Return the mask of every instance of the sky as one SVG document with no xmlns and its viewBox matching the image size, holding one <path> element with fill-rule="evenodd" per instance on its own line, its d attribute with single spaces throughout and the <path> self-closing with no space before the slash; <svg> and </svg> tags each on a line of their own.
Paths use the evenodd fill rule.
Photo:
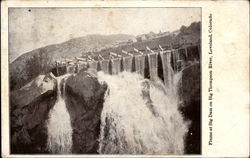
<svg viewBox="0 0 250 158">
<path fill-rule="evenodd" d="M 137 35 L 151 32 L 152 31 L 156 33 L 160 31 L 164 32 L 167 31 L 174 31 L 178 29 L 183 25 L 187 26 L 196 21 L 201 21 L 201 12 L 200 8 L 60 8 L 11 8 L 9 11 L 9 54 L 10 62 L 22 54 L 47 45 L 60 43 L 71 39 L 84 36 L 90 34 L 102 34 L 106 35 L 111 34 L 126 34 Z"/>
</svg>

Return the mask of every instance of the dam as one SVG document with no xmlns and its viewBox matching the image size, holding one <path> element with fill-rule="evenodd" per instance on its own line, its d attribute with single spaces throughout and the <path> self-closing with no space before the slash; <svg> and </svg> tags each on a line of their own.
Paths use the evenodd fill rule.
<svg viewBox="0 0 250 158">
<path fill-rule="evenodd" d="M 102 71 L 107 74 L 116 75 L 123 71 L 131 72 L 135 72 L 139 74 L 143 77 L 148 79 L 153 80 L 160 78 L 166 86 L 173 81 L 169 81 L 170 77 L 175 73 L 180 71 L 184 68 L 193 63 L 199 62 L 200 58 L 200 45 L 195 45 L 187 46 L 176 49 L 169 49 L 161 48 L 160 44 L 158 48 L 151 48 L 147 47 L 143 50 L 139 50 L 135 48 L 131 51 L 122 50 L 121 52 L 112 52 L 106 53 L 99 52 L 88 55 L 84 54 L 80 57 L 71 58 L 69 57 L 65 57 L 55 62 L 56 66 L 52 71 L 55 76 L 59 76 L 63 75 L 67 73 L 78 73 L 79 71 L 86 70 L 89 68 L 94 69 L 97 71 Z"/>
</svg>

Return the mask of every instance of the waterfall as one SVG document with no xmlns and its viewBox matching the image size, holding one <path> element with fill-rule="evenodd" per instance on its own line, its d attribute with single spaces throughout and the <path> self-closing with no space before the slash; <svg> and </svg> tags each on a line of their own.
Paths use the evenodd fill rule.
<svg viewBox="0 0 250 158">
<path fill-rule="evenodd" d="M 102 69 L 101 68 L 100 61 L 98 61 L 97 64 L 97 71 L 101 71 Z"/>
<path fill-rule="evenodd" d="M 108 74 L 109 72 L 109 60 L 102 60 L 100 63 L 101 69 L 104 73 Z"/>
<path fill-rule="evenodd" d="M 115 58 L 117 59 L 113 59 L 111 60 L 112 64 L 112 74 L 118 74 L 120 71 L 121 65 L 120 67 L 121 63 L 121 59 L 119 58 Z"/>
<path fill-rule="evenodd" d="M 173 68 L 175 72 L 177 71 L 178 67 L 177 60 L 178 62 L 179 58 L 178 50 L 172 50 L 173 66 Z"/>
<path fill-rule="evenodd" d="M 132 70 L 132 57 L 130 56 L 126 56 L 128 57 L 123 57 L 122 63 L 123 61 L 123 67 L 124 71 L 126 71 L 131 72 Z"/>
<path fill-rule="evenodd" d="M 54 106 L 49 113 L 49 118 L 47 124 L 47 130 L 48 134 L 47 145 L 48 149 L 53 153 L 63 154 L 67 154 L 71 153 L 72 141 L 72 130 L 70 116 L 66 107 L 65 100 L 64 102 L 65 86 L 65 82 L 66 78 L 70 75 L 67 74 L 66 75 L 58 77 L 57 78 L 57 100 Z M 61 91 L 61 83 L 63 86 L 63 94 Z"/>
<path fill-rule="evenodd" d="M 184 142 L 185 136 L 188 130 L 188 123 L 184 121 L 182 115 L 178 109 L 179 99 L 177 91 L 178 85 L 178 80 L 183 74 L 179 73 L 174 76 L 175 82 L 167 87 L 158 79 L 151 81 L 147 79 L 143 79 L 138 73 L 123 72 L 114 76 L 98 72 L 98 79 L 100 83 L 106 82 L 108 86 L 105 96 L 105 101 L 103 106 L 103 110 L 101 114 L 101 130 L 99 140 L 99 147 L 98 152 L 101 154 L 184 154 Z M 166 88 L 170 88 L 174 91 L 172 92 L 167 91 Z"/>
<path fill-rule="evenodd" d="M 150 53 L 152 54 L 148 54 L 149 64 L 150 78 L 151 80 L 155 80 L 156 79 L 158 75 L 157 74 L 157 67 L 158 69 L 157 60 L 157 54 L 155 53 Z"/>
<path fill-rule="evenodd" d="M 171 84 L 172 86 L 173 78 L 173 73 L 174 73 L 172 68 L 171 65 L 171 52 L 167 51 L 167 52 L 165 51 L 160 53 L 162 60 L 163 69 L 164 81 L 164 85 L 165 83 L 166 87 L 170 87 Z"/>
<path fill-rule="evenodd" d="M 144 73 L 145 63 L 145 56 L 143 55 L 139 55 L 135 56 L 135 62 L 136 72 L 140 74 L 144 77 Z"/>
<path fill-rule="evenodd" d="M 97 66 L 98 62 L 96 61 L 93 61 L 89 62 L 89 68 L 96 70 L 97 70 Z"/>
</svg>

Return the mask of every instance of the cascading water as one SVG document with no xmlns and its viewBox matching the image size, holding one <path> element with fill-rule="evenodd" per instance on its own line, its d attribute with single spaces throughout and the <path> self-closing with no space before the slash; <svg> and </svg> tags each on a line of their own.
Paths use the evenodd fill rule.
<svg viewBox="0 0 250 158">
<path fill-rule="evenodd" d="M 113 76 L 99 72 L 98 77 L 99 82 L 104 82 L 108 84 L 108 89 L 106 92 L 105 100 L 101 117 L 101 130 L 99 140 L 99 148 L 98 152 L 101 154 L 183 154 L 184 150 L 184 142 L 185 136 L 188 130 L 188 123 L 184 121 L 182 116 L 178 109 L 179 99 L 177 91 L 178 81 L 182 74 L 176 74 L 174 77 L 175 82 L 167 87 L 172 89 L 172 92 L 166 90 L 166 88 L 160 80 L 150 81 L 144 78 L 140 75 L 136 73 L 124 72 L 117 75 Z"/>
<path fill-rule="evenodd" d="M 171 52 L 161 52 L 160 55 L 162 59 L 164 80 L 164 84 L 167 85 L 165 86 L 170 88 L 173 83 L 171 82 L 173 82 L 173 78 L 172 77 L 174 73 L 172 69 L 171 62 Z M 171 88 L 170 91 L 172 91 Z"/>
<path fill-rule="evenodd" d="M 135 55 L 135 60 L 136 72 L 140 74 L 144 77 L 144 73 L 145 63 L 145 56 L 143 55 L 137 55 L 136 57 Z"/>
<path fill-rule="evenodd" d="M 174 71 L 177 71 L 177 62 L 179 59 L 179 57 L 178 50 L 172 50 L 172 55 L 171 55 L 173 58 L 173 63 Z"/>
<path fill-rule="evenodd" d="M 123 61 L 121 62 L 123 62 L 124 70 L 125 71 L 131 72 L 132 68 L 132 57 L 130 56 L 126 56 L 128 57 L 123 57 Z"/>
<path fill-rule="evenodd" d="M 93 61 L 89 62 L 89 68 L 91 68 L 97 70 L 97 66 L 98 62 L 96 61 Z"/>
<path fill-rule="evenodd" d="M 157 54 L 153 53 L 149 54 L 148 53 L 149 65 L 150 75 L 150 79 L 153 80 L 157 79 L 158 74 L 157 73 L 157 67 L 158 69 L 157 60 Z"/>
<path fill-rule="evenodd" d="M 112 64 L 112 74 L 118 74 L 120 71 L 121 65 L 120 67 L 121 63 L 121 59 L 119 58 L 115 58 L 117 59 L 113 59 L 111 60 Z"/>
<path fill-rule="evenodd" d="M 101 69 L 104 73 L 108 74 L 109 72 L 109 60 L 103 60 L 100 62 L 101 68 Z"/>
<path fill-rule="evenodd" d="M 67 154 L 71 153 L 72 141 L 72 130 L 70 116 L 66 107 L 65 100 L 64 102 L 65 86 L 65 79 L 69 76 L 68 74 L 63 76 L 57 77 L 57 100 L 54 106 L 49 113 L 49 118 L 47 124 L 48 137 L 47 142 L 47 146 L 50 152 L 57 154 Z M 61 92 L 61 83 L 63 86 L 63 95 Z"/>
</svg>

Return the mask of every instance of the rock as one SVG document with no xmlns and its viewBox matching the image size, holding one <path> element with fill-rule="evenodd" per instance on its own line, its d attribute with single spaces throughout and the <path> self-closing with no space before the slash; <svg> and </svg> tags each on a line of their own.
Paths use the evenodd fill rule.
<svg viewBox="0 0 250 158">
<path fill-rule="evenodd" d="M 48 137 L 46 123 L 50 109 L 54 106 L 57 96 L 56 85 L 56 81 L 53 75 L 49 74 L 50 75 L 41 75 L 37 77 L 27 85 L 18 90 L 11 92 L 11 153 L 14 154 L 49 153 L 46 146 Z M 96 77 L 96 73 L 91 71 L 86 72 L 82 71 L 76 75 L 71 76 L 66 80 L 65 91 L 65 100 L 71 119 L 73 131 L 73 145 L 72 152 L 84 154 L 97 153 L 101 113 L 103 107 L 104 97 L 107 87 L 105 84 L 100 84 Z"/>
<path fill-rule="evenodd" d="M 50 73 L 46 75 L 40 75 L 28 84 L 20 89 L 13 92 L 10 92 L 11 112 L 10 116 L 11 120 L 11 154 L 37 153 L 47 153 L 46 146 L 47 135 L 46 122 L 50 108 L 55 104 L 56 98 L 56 82 L 54 78 Z"/>
<path fill-rule="evenodd" d="M 191 102 L 199 102 L 200 98 L 200 74 L 201 76 L 200 70 L 200 66 L 198 62 L 197 64 L 195 64 L 191 65 L 183 70 L 182 75 L 182 84 L 181 89 L 182 87 L 181 93 L 181 97 L 184 102 L 184 106 L 191 106 Z"/>
<path fill-rule="evenodd" d="M 53 74 L 51 72 L 50 74 L 44 75 L 40 75 L 23 87 L 19 89 L 12 92 L 10 97 L 11 105 L 16 107 L 21 108 L 33 102 L 38 98 L 45 93 L 49 91 L 54 91 L 56 88 L 56 80 Z"/>
<path fill-rule="evenodd" d="M 69 77 L 66 82 L 66 104 L 69 111 L 73 128 L 73 146 L 72 152 L 77 153 L 86 154 L 97 153 L 98 145 L 98 141 L 100 129 L 100 117 L 103 106 L 105 91 L 106 93 L 107 85 L 105 84 L 100 84 L 97 79 L 94 73 L 86 72 L 82 71 L 74 76 Z"/>
<path fill-rule="evenodd" d="M 200 65 L 199 63 L 195 63 L 184 69 L 182 73 L 181 85 L 179 91 L 181 96 L 182 104 L 180 107 L 180 109 L 184 116 L 186 120 L 191 121 L 191 124 L 189 128 L 189 132 L 187 136 L 185 141 L 186 147 L 186 153 L 192 154 L 197 153 L 195 154 L 200 153 L 201 149 L 200 135 L 201 123 L 201 110 L 200 112 L 201 106 L 201 80 L 200 78 L 201 74 Z"/>
</svg>

